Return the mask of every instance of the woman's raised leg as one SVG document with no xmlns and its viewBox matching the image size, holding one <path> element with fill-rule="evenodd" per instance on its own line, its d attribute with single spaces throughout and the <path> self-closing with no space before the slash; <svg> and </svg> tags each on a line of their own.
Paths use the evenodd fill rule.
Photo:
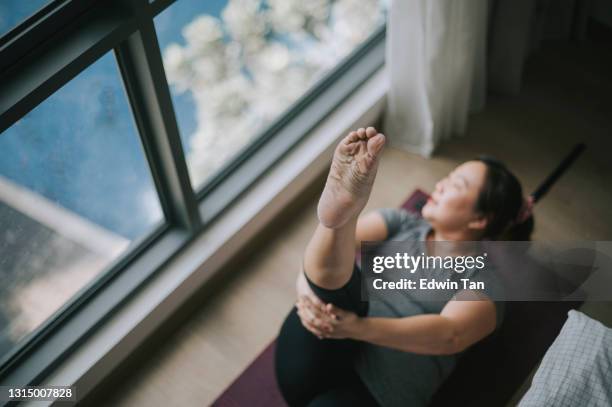
<svg viewBox="0 0 612 407">
<path fill-rule="evenodd" d="M 378 159 L 385 142 L 385 136 L 370 127 L 352 132 L 341 141 L 335 151 L 327 181 L 318 205 L 319 223 L 304 253 L 304 270 L 308 278 L 314 285 L 326 289 L 334 289 L 344 286 L 349 280 L 353 271 L 355 250 L 355 230 L 358 217 L 368 201 L 378 166 Z"/>
<path fill-rule="evenodd" d="M 361 274 L 354 262 L 355 250 L 355 232 L 357 217 L 367 202 L 375 176 L 378 162 L 378 156 L 386 139 L 373 128 L 352 132 L 340 143 L 336 149 L 328 178 L 318 206 L 319 223 L 305 251 L 304 258 L 304 271 L 314 293 L 324 302 L 329 302 L 363 316 L 367 311 L 367 304 L 360 299 Z M 280 390 L 290 406 L 305 406 L 316 398 L 336 389 L 363 387 L 353 369 L 352 359 L 357 349 L 357 342 L 351 340 L 319 339 L 303 327 L 294 306 L 281 328 L 276 347 L 276 375 Z"/>
</svg>

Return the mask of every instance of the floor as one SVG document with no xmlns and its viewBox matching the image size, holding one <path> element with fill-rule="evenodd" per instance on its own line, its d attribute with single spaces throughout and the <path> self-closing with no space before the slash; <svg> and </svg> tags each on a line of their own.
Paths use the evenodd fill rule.
<svg viewBox="0 0 612 407">
<path fill-rule="evenodd" d="M 502 158 L 516 173 L 529 193 L 576 143 L 583 141 L 589 145 L 585 154 L 536 208 L 536 239 L 612 240 L 612 161 L 609 155 L 612 150 L 612 53 L 609 48 L 576 44 L 549 44 L 529 61 L 523 93 L 515 97 L 491 97 L 484 112 L 473 115 L 466 135 L 446 142 L 430 160 L 392 148 L 387 148 L 382 158 L 378 176 L 368 207 L 394 207 L 401 203 L 414 188 L 432 189 L 434 182 L 458 164 L 478 154 L 485 153 Z M 276 226 L 278 233 L 268 234 L 249 258 L 234 266 L 235 271 L 216 293 L 200 303 L 191 316 L 147 355 L 146 360 L 130 365 L 96 395 L 96 404 L 123 406 L 207 405 L 222 392 L 275 336 L 284 317 L 294 300 L 294 283 L 303 249 L 316 223 L 316 200 L 322 186 L 322 179 L 310 194 Z M 610 303 L 594 304 L 592 313 L 612 324 L 612 315 Z"/>
</svg>

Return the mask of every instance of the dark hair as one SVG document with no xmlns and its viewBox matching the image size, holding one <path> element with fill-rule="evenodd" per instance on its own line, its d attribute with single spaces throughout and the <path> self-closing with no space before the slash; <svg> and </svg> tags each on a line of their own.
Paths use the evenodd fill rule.
<svg viewBox="0 0 612 407">
<path fill-rule="evenodd" d="M 484 215 L 488 221 L 482 238 L 493 240 L 530 240 L 534 225 L 533 216 L 522 222 L 516 221 L 523 204 L 524 197 L 521 185 L 517 178 L 501 161 L 489 156 L 479 156 L 473 160 L 481 162 L 487 166 L 484 184 L 476 202 L 476 211 Z"/>
</svg>

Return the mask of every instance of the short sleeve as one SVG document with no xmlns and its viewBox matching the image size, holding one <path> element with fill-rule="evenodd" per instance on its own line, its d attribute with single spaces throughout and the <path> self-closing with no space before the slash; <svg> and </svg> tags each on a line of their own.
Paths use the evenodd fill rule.
<svg viewBox="0 0 612 407">
<path fill-rule="evenodd" d="M 388 233 L 388 239 L 389 239 L 396 235 L 398 232 L 412 228 L 419 224 L 420 218 L 415 214 L 411 213 L 404 209 L 398 208 L 382 208 L 377 210 L 384 219 Z"/>
<path fill-rule="evenodd" d="M 505 314 L 505 291 L 502 283 L 497 274 L 497 269 L 492 267 L 488 269 L 477 272 L 476 276 L 470 279 L 472 282 L 482 282 L 485 287 L 483 290 L 476 290 L 482 292 L 494 302 L 496 309 L 496 331 L 500 328 L 503 322 Z"/>
</svg>

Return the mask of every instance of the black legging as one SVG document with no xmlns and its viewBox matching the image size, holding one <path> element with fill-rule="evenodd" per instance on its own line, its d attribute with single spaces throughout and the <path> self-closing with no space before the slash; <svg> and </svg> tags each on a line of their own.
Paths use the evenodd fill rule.
<svg viewBox="0 0 612 407">
<path fill-rule="evenodd" d="M 358 348 L 358 342 L 347 339 L 319 339 L 302 326 L 295 306 L 287 317 L 281 329 L 277 343 L 275 361 L 277 380 L 282 394 L 290 406 L 336 406 L 377 406 L 376 402 L 353 368 L 353 361 Z M 361 272 L 355 264 L 352 275 L 348 283 L 339 289 L 330 290 L 319 287 L 307 280 L 314 293 L 325 303 L 332 303 L 340 308 L 354 312 L 360 316 L 366 316 L 368 309 L 368 303 L 361 300 Z"/>
</svg>

